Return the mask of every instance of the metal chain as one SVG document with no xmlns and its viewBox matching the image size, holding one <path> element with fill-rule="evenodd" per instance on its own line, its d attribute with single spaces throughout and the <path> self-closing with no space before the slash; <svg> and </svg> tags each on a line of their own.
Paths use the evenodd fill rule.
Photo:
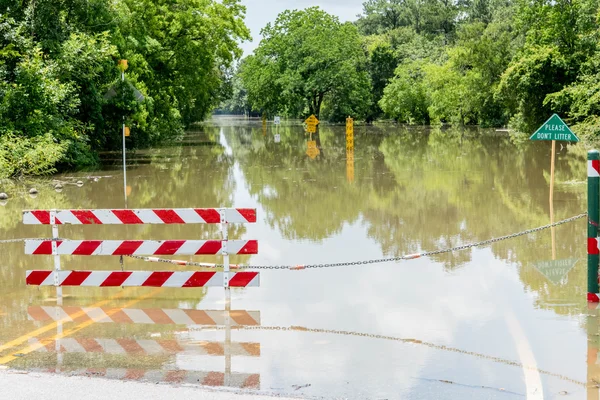
<svg viewBox="0 0 600 400">
<path fill-rule="evenodd" d="M 393 341 L 424 346 L 435 349 L 468 355 L 507 365 L 519 367 L 530 370 L 538 371 L 539 373 L 551 376 L 582 386 L 586 386 L 586 383 L 574 379 L 563 375 L 540 369 L 534 366 L 524 365 L 518 362 L 511 360 L 475 352 L 419 340 L 411 338 L 404 338 L 351 331 L 333 330 L 313 328 L 298 326 L 282 327 L 284 326 L 233 326 L 229 327 L 219 326 L 194 326 L 189 329 L 194 331 L 211 330 L 225 330 L 229 329 L 236 330 L 254 330 L 277 331 L 292 331 L 301 332 L 320 333 L 360 337 Z"/>
<path fill-rule="evenodd" d="M 18 239 L 14 239 L 0 240 L 0 244 L 15 243 L 23 242 L 27 240 L 46 241 L 62 241 L 66 239 L 58 238 L 20 238 Z"/>
<path fill-rule="evenodd" d="M 243 268 L 253 269 L 276 270 L 298 270 L 322 268 L 330 268 L 376 264 L 409 260 L 459 251 L 490 244 L 505 240 L 527 235 L 533 233 L 572 222 L 579 219 L 587 217 L 587 213 L 584 213 L 550 224 L 508 235 L 445 249 L 395 257 L 358 261 L 301 265 L 244 265 L 232 266 L 233 269 Z M 145 261 L 165 263 L 180 265 L 201 267 L 206 268 L 222 268 L 223 264 L 214 264 L 200 263 L 189 261 L 171 260 L 152 257 L 148 257 L 129 255 L 128 257 Z"/>
</svg>

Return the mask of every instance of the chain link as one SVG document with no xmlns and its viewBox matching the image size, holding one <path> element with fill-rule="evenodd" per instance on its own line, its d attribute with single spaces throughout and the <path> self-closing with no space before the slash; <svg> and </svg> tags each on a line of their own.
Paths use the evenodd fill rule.
<svg viewBox="0 0 600 400">
<path fill-rule="evenodd" d="M 440 350 L 463 354 L 507 365 L 519 367 L 534 371 L 582 386 L 586 386 L 586 383 L 574 379 L 563 375 L 540 369 L 531 365 L 524 365 L 513 360 L 488 355 L 424 341 L 412 338 L 404 338 L 375 334 L 350 331 L 321 329 L 298 326 L 282 327 L 284 326 L 233 326 L 229 327 L 221 326 L 194 326 L 189 329 L 194 331 L 211 330 L 225 330 L 229 329 L 236 330 L 279 331 L 287 331 L 304 332 L 350 336 L 393 341 L 424 346 L 435 349 Z"/>
<path fill-rule="evenodd" d="M 19 238 L 17 239 L 12 239 L 0 240 L 0 244 L 16 243 L 23 242 L 27 240 L 46 241 L 62 241 L 66 239 L 58 238 Z"/>
<path fill-rule="evenodd" d="M 482 246 L 538 232 L 547 229 L 569 223 L 586 217 L 588 213 L 584 213 L 550 224 L 508 235 L 445 249 L 395 257 L 358 261 L 301 265 L 238 265 L 232 266 L 232 270 L 242 268 L 247 269 L 270 270 L 297 270 L 344 267 L 376 264 L 409 260 L 459 251 Z M 145 261 L 208 268 L 223 268 L 223 264 L 214 264 L 200 263 L 189 261 L 171 260 L 152 257 L 147 257 L 130 255 L 128 257 Z M 593 224 L 592 220 L 588 221 Z"/>
</svg>

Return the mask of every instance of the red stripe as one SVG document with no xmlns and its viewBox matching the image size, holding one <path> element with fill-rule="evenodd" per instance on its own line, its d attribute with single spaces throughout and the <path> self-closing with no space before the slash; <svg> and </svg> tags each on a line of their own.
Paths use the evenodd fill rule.
<svg viewBox="0 0 600 400">
<path fill-rule="evenodd" d="M 260 387 L 260 375 L 258 374 L 252 374 L 245 380 L 242 386 L 242 388 L 248 388 L 259 389 Z"/>
<path fill-rule="evenodd" d="M 199 255 L 212 255 L 216 254 L 220 251 L 221 251 L 222 246 L 222 242 L 221 241 L 209 240 L 211 241 L 206 241 L 206 243 L 200 247 L 200 249 L 194 254 Z"/>
<path fill-rule="evenodd" d="M 141 286 L 146 287 L 162 287 L 163 284 L 171 277 L 174 272 L 153 272 L 149 277 Z"/>
<path fill-rule="evenodd" d="M 82 241 L 82 243 L 74 250 L 72 254 L 75 255 L 92 255 L 97 248 L 102 244 L 102 241 L 98 241 L 86 240 L 87 241 Z"/>
<path fill-rule="evenodd" d="M 592 165 L 593 169 L 595 169 L 600 175 L 600 160 L 592 160 Z"/>
<path fill-rule="evenodd" d="M 153 210 L 156 215 L 166 224 L 185 224 L 185 221 L 181 219 L 181 217 L 173 210 L 159 209 L 161 210 Z"/>
<path fill-rule="evenodd" d="M 597 294 L 592 293 L 588 293 L 587 296 L 587 301 L 590 303 L 599 303 L 600 301 L 600 299 Z"/>
<path fill-rule="evenodd" d="M 112 210 L 112 213 L 124 224 L 143 224 L 143 221 L 136 215 L 134 211 L 130 210 Z"/>
<path fill-rule="evenodd" d="M 143 241 L 124 240 L 119 246 L 113 253 L 113 255 L 130 255 L 134 254 L 137 250 L 143 243 Z"/>
<path fill-rule="evenodd" d="M 258 274 L 258 272 L 239 272 L 234 274 L 233 274 L 231 280 L 230 278 L 229 286 L 232 287 L 246 287 Z"/>
<path fill-rule="evenodd" d="M 53 272 L 51 271 L 32 271 L 26 278 L 26 285 L 41 285 L 46 278 Z"/>
<path fill-rule="evenodd" d="M 203 219 L 204 219 L 206 223 L 220 223 L 221 221 L 221 217 L 219 212 L 215 209 L 195 209 L 196 213 Z"/>
<path fill-rule="evenodd" d="M 100 286 L 101 287 L 115 287 L 122 286 L 122 285 L 125 281 L 132 273 L 131 271 L 118 271 L 116 272 L 112 272 L 104 281 Z"/>
<path fill-rule="evenodd" d="M 90 338 L 76 338 L 76 341 L 83 347 L 86 352 L 96 352 L 100 353 L 104 352 L 104 350 L 100 344 L 94 339 Z"/>
<path fill-rule="evenodd" d="M 38 247 L 34 250 L 32 254 L 35 255 L 48 255 L 52 254 L 52 241 L 42 241 Z"/>
<path fill-rule="evenodd" d="M 35 211 L 31 211 L 31 215 L 32 213 L 37 220 L 42 224 L 50 224 L 50 211 L 36 210 Z"/>
<path fill-rule="evenodd" d="M 70 212 L 83 224 L 102 224 L 102 223 L 91 210 L 71 210 Z"/>
<path fill-rule="evenodd" d="M 163 242 L 160 246 L 154 253 L 154 255 L 172 255 L 176 253 L 186 241 L 184 240 L 168 240 Z"/>
<path fill-rule="evenodd" d="M 245 246 L 243 246 L 237 254 L 258 254 L 258 241 L 256 240 L 248 240 Z"/>
<path fill-rule="evenodd" d="M 238 212 L 250 223 L 255 223 L 257 219 L 256 214 L 256 210 L 254 209 L 237 209 Z"/>
<path fill-rule="evenodd" d="M 207 272 L 195 272 L 182 287 L 204 287 L 206 284 L 217 272 L 209 271 Z"/>
<path fill-rule="evenodd" d="M 91 271 L 71 271 L 70 273 L 60 286 L 80 286 L 88 277 L 91 273 Z"/>
<path fill-rule="evenodd" d="M 209 372 L 205 377 L 202 383 L 203 385 L 208 386 L 224 386 L 224 373 L 218 372 Z"/>
<path fill-rule="evenodd" d="M 600 252 L 598 248 L 597 239 L 595 238 L 588 238 L 588 255 L 595 255 L 600 254 Z"/>
</svg>

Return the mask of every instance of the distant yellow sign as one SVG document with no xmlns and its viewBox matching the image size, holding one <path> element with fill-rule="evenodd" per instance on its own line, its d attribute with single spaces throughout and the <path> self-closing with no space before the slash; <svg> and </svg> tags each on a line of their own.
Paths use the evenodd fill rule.
<svg viewBox="0 0 600 400">
<path fill-rule="evenodd" d="M 124 136 L 129 137 L 130 135 L 130 128 L 126 126 L 124 129 Z"/>
<path fill-rule="evenodd" d="M 305 120 L 307 127 L 306 129 L 308 133 L 316 133 L 316 128 L 319 123 L 319 120 L 313 115 L 310 116 L 310 117 Z"/>
<path fill-rule="evenodd" d="M 307 150 L 306 154 L 312 159 L 313 159 L 317 158 L 315 157 L 320 154 L 320 150 L 317 147 L 316 141 L 308 141 L 307 144 Z"/>
</svg>

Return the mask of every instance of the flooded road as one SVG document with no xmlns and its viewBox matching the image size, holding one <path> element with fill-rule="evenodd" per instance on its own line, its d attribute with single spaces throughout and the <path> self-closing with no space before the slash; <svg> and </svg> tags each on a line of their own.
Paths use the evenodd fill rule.
<svg viewBox="0 0 600 400">
<path fill-rule="evenodd" d="M 25 256 L 22 243 L 0 244 L 0 276 L 0 362 L 10 368 L 117 379 L 205 385 L 311 397 L 366 399 L 511 399 L 598 398 L 600 377 L 598 312 L 586 305 L 586 221 L 582 219 L 557 227 L 485 246 L 402 262 L 299 270 L 261 270 L 261 287 L 231 290 L 231 314 L 226 312 L 224 289 L 64 288 L 62 305 L 58 307 L 55 288 L 25 287 L 26 269 L 53 269 L 52 256 Z M 259 255 L 231 256 L 231 262 L 255 265 L 300 265 L 361 261 L 439 250 L 523 231 L 547 224 L 573 216 L 586 211 L 586 148 L 558 146 L 553 206 L 549 205 L 550 144 L 512 141 L 507 134 L 490 131 L 423 129 L 391 126 L 355 127 L 353 160 L 348 160 L 343 126 L 323 126 L 315 137 L 317 156 L 299 122 L 263 128 L 259 122 L 220 117 L 200 126 L 175 145 L 129 154 L 127 200 L 124 195 L 119 153 L 106 156 L 105 170 L 54 177 L 65 182 L 58 193 L 50 180 L 37 182 L 38 196 L 30 197 L 27 186 L 6 186 L 11 198 L 0 210 L 0 238 L 51 238 L 51 227 L 22 225 L 23 209 L 71 209 L 256 207 L 258 223 L 230 226 L 230 239 L 258 239 Z M 60 237 L 74 239 L 220 239 L 218 225 L 113 225 L 109 226 L 60 226 Z M 63 269 L 120 270 L 119 257 L 62 257 Z M 183 270 L 191 268 L 124 259 L 125 270 Z M 221 263 L 214 256 L 180 257 L 176 259 Z M 230 331 L 222 327 L 227 313 L 232 320 Z"/>
</svg>

